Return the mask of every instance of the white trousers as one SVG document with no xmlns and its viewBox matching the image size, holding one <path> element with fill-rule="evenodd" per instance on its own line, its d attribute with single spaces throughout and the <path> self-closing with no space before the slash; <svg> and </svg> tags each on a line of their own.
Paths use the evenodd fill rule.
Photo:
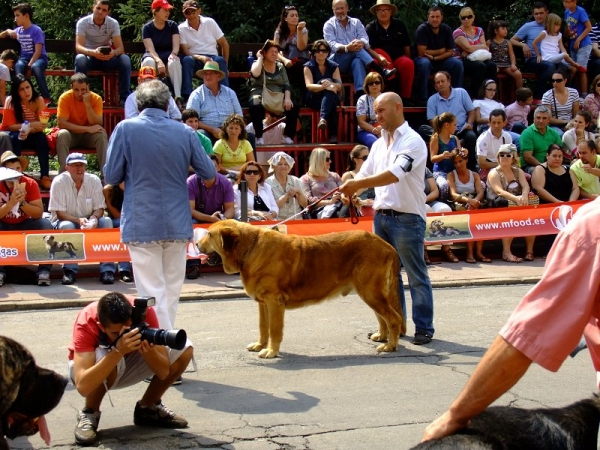
<svg viewBox="0 0 600 450">
<path fill-rule="evenodd" d="M 174 96 L 177 98 L 181 98 L 182 76 L 182 67 L 181 62 L 178 58 L 177 60 L 169 60 L 167 66 L 168 77 L 170 78 L 174 91 Z M 156 63 L 153 58 L 149 57 L 145 57 L 141 64 L 141 67 L 146 66 L 152 67 L 156 69 Z"/>
<path fill-rule="evenodd" d="M 160 328 L 169 330 L 173 329 L 180 295 L 185 276 L 187 242 L 153 242 L 140 244 L 128 244 L 130 256 L 132 262 L 136 288 L 139 295 L 155 297 L 156 301 L 154 308 L 158 317 Z"/>
</svg>

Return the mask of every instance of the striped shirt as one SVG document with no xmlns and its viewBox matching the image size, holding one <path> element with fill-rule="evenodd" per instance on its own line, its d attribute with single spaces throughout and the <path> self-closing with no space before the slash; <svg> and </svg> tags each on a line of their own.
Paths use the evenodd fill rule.
<svg viewBox="0 0 600 450">
<path fill-rule="evenodd" d="M 547 106 L 550 108 L 552 117 L 557 119 L 569 121 L 573 118 L 573 104 L 579 101 L 579 94 L 576 89 L 567 87 L 569 95 L 565 104 L 562 104 L 555 98 L 553 89 L 548 90 L 542 97 L 542 104 Z"/>
</svg>

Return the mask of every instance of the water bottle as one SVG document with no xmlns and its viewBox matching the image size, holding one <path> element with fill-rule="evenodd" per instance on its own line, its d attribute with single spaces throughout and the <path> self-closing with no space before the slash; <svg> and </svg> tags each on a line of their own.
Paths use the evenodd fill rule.
<svg viewBox="0 0 600 450">
<path fill-rule="evenodd" d="M 248 69 L 250 70 L 255 60 L 254 55 L 253 57 L 253 52 L 249 51 L 251 52 L 248 52 L 248 58 L 247 56 L 248 65 Z"/>
<path fill-rule="evenodd" d="M 27 137 L 29 131 L 30 125 L 29 121 L 25 120 L 21 126 L 18 138 L 20 140 L 25 140 Z"/>
</svg>

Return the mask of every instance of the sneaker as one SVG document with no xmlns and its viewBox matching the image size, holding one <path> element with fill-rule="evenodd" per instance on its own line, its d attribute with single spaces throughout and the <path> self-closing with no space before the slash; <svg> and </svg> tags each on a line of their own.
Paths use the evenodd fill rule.
<svg viewBox="0 0 600 450">
<path fill-rule="evenodd" d="M 4 273 L 0 273 L 0 287 L 1 287 L 5 284 L 6 274 Z"/>
<path fill-rule="evenodd" d="M 177 386 L 182 384 L 182 378 L 180 375 L 177 379 L 176 378 L 172 384 L 172 386 Z"/>
<path fill-rule="evenodd" d="M 85 408 L 79 412 L 77 416 L 77 424 L 74 433 L 76 443 L 80 445 L 93 445 L 97 439 L 97 430 L 100 418 L 101 412 L 94 413 L 91 408 Z"/>
<path fill-rule="evenodd" d="M 424 345 L 430 343 L 432 340 L 432 335 L 429 334 L 423 331 L 417 331 L 414 338 L 412 342 L 415 345 Z"/>
<path fill-rule="evenodd" d="M 38 286 L 49 286 L 51 285 L 50 274 L 47 272 L 41 272 L 37 274 L 37 280 Z"/>
<path fill-rule="evenodd" d="M 191 266 L 189 266 L 186 270 L 186 279 L 190 280 L 194 280 L 198 278 L 199 278 L 201 271 L 199 266 L 195 265 Z"/>
<path fill-rule="evenodd" d="M 283 143 L 286 145 L 290 145 L 294 144 L 294 140 L 289 137 L 285 136 L 283 138 Z"/>
<path fill-rule="evenodd" d="M 51 185 L 52 181 L 49 176 L 42 176 L 39 182 L 40 189 L 41 188 L 44 190 L 50 190 Z"/>
<path fill-rule="evenodd" d="M 129 283 L 133 282 L 133 277 L 129 271 L 120 271 L 119 274 L 121 281 L 126 282 L 124 283 Z"/>
<path fill-rule="evenodd" d="M 327 129 L 328 123 L 327 125 L 327 120 L 323 118 L 322 117 L 318 123 L 317 129 L 323 130 Z"/>
<path fill-rule="evenodd" d="M 388 80 L 395 75 L 397 70 L 396 68 L 391 68 L 393 69 L 383 69 L 383 73 L 385 81 L 386 80 Z"/>
<path fill-rule="evenodd" d="M 75 283 L 76 281 L 76 277 L 74 272 L 70 270 L 65 270 L 61 282 L 61 284 L 66 285 L 71 285 Z"/>
<path fill-rule="evenodd" d="M 256 139 L 256 144 L 257 146 L 262 145 L 260 146 L 264 145 L 264 139 L 261 137 Z"/>
<path fill-rule="evenodd" d="M 100 278 L 100 282 L 105 285 L 110 285 L 114 284 L 114 273 L 109 271 L 101 273 Z"/>
<path fill-rule="evenodd" d="M 145 426 L 165 428 L 185 428 L 188 424 L 187 420 L 178 415 L 168 408 L 159 400 L 154 406 L 146 407 L 141 406 L 139 402 L 136 403 L 134 414 L 134 424 L 140 426 Z"/>
</svg>

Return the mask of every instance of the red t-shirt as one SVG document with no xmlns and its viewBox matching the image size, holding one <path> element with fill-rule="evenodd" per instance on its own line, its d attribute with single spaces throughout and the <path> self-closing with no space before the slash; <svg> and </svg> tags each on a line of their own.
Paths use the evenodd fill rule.
<svg viewBox="0 0 600 450">
<path fill-rule="evenodd" d="M 83 308 L 79 313 L 76 319 L 73 330 L 73 339 L 68 348 L 69 352 L 68 360 L 73 360 L 75 352 L 83 353 L 84 352 L 95 352 L 96 348 L 100 345 L 100 329 L 97 323 L 98 321 L 97 306 L 98 302 L 96 301 Z M 158 318 L 153 308 L 149 307 L 147 310 L 147 315 L 146 320 L 150 327 L 155 328 L 159 328 Z M 133 305 L 133 300 L 129 298 L 128 299 Z"/>
<path fill-rule="evenodd" d="M 30 202 L 41 199 L 39 187 L 35 180 L 26 176 L 21 176 L 19 182 L 26 183 L 25 190 L 26 188 L 26 201 Z M 10 212 L 0 220 L 4 222 L 13 224 L 22 222 L 27 219 L 32 218 L 20 209 L 18 218 L 11 212 Z M 11 192 L 8 188 L 6 182 L 0 182 L 0 207 L 7 203 L 9 200 Z"/>
</svg>

